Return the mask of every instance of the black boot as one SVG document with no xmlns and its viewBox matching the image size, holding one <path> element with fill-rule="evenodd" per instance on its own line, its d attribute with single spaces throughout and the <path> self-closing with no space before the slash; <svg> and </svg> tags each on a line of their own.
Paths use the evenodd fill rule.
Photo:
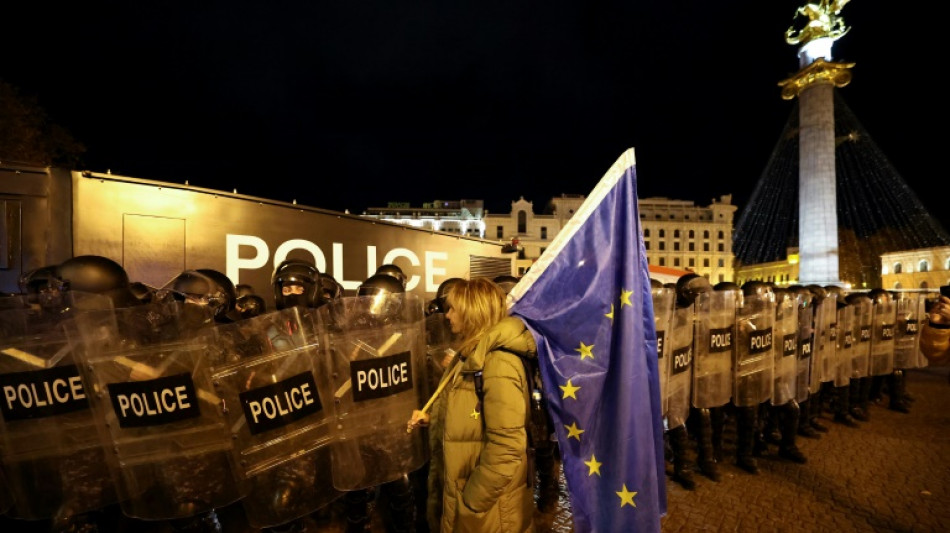
<svg viewBox="0 0 950 533">
<path fill-rule="evenodd" d="M 875 404 L 880 404 L 883 400 L 883 394 L 884 380 L 885 376 L 881 375 L 876 375 L 870 378 L 870 387 L 868 393 L 868 400 Z"/>
<path fill-rule="evenodd" d="M 673 457 L 673 472 L 672 479 L 677 482 L 686 490 L 694 490 L 695 486 L 687 456 L 688 437 L 685 425 L 681 425 L 677 427 L 669 430 L 669 439 Z"/>
<path fill-rule="evenodd" d="M 348 492 L 343 496 L 346 521 L 346 533 L 365 533 L 369 525 L 369 503 L 375 496 L 372 489 L 363 489 Z"/>
<path fill-rule="evenodd" d="M 709 408 L 710 415 L 713 457 L 717 463 L 722 463 L 723 459 L 723 451 L 722 447 L 723 439 L 723 431 L 725 423 L 725 416 L 724 407 Z"/>
<path fill-rule="evenodd" d="M 813 395 L 809 399 L 809 410 L 808 423 L 812 428 L 821 433 L 826 433 L 829 429 L 820 422 L 820 416 L 824 409 L 822 401 L 822 395 L 820 392 Z"/>
<path fill-rule="evenodd" d="M 758 474 L 758 469 L 756 461 L 753 455 L 755 436 L 757 421 L 757 407 L 736 407 L 736 465 L 750 474 Z"/>
<path fill-rule="evenodd" d="M 822 436 L 811 426 L 808 415 L 810 408 L 810 400 L 806 399 L 799 404 L 800 409 L 800 413 L 798 430 L 798 434 L 808 438 L 818 439 Z"/>
<path fill-rule="evenodd" d="M 712 480 L 718 482 L 720 478 L 714 452 L 713 443 L 713 429 L 712 415 L 709 409 L 693 409 L 690 416 L 696 418 L 695 431 L 695 435 L 697 443 L 697 462 L 701 473 Z"/>
<path fill-rule="evenodd" d="M 796 401 L 792 400 L 784 405 L 776 408 L 777 414 L 780 421 L 781 441 L 778 456 L 800 464 L 806 463 L 807 459 L 797 446 L 796 441 L 797 430 L 799 426 L 800 408 Z"/>
<path fill-rule="evenodd" d="M 849 400 L 850 390 L 850 386 L 835 387 L 834 414 L 834 422 L 850 427 L 858 427 L 857 423 L 850 413 L 850 404 Z"/>
<path fill-rule="evenodd" d="M 905 372 L 900 369 L 896 369 L 887 377 L 890 385 L 889 405 L 889 409 L 903 413 L 909 413 L 909 407 L 908 403 L 905 399 Z"/>
<path fill-rule="evenodd" d="M 404 475 L 393 481 L 383 484 L 380 488 L 379 506 L 384 509 L 383 516 L 385 526 L 387 533 L 412 533 L 414 529 L 414 514 L 415 508 L 413 500 L 413 494 L 408 475 Z"/>
<path fill-rule="evenodd" d="M 861 403 L 861 385 L 866 378 L 851 378 L 851 386 L 848 388 L 850 393 L 848 399 L 849 400 L 848 411 L 855 420 L 859 420 L 862 422 L 868 422 L 868 415 Z"/>
</svg>

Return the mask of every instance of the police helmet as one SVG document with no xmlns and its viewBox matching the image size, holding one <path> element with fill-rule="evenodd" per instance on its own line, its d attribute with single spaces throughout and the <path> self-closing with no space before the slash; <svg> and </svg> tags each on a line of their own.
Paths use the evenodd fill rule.
<svg viewBox="0 0 950 533">
<path fill-rule="evenodd" d="M 96 255 L 82 255 L 68 259 L 55 268 L 55 276 L 59 281 L 64 289 L 99 294 L 108 296 L 117 308 L 130 306 L 139 303 L 131 292 L 129 276 L 123 267 L 112 259 Z"/>
<path fill-rule="evenodd" d="M 872 301 L 875 305 L 880 304 L 884 304 L 889 303 L 892 299 L 891 294 L 887 291 L 883 289 L 879 288 L 875 288 L 868 292 L 868 296 Z"/>
<path fill-rule="evenodd" d="M 401 268 L 393 264 L 383 264 L 377 268 L 375 274 L 384 274 L 396 278 L 402 285 L 405 288 L 407 281 L 407 277 Z"/>
<path fill-rule="evenodd" d="M 505 294 L 509 294 L 512 289 L 518 282 L 519 278 L 509 275 L 499 275 L 492 279 L 499 287 L 501 287 Z"/>
<path fill-rule="evenodd" d="M 687 307 L 693 304 L 695 300 L 700 294 L 711 291 L 712 288 L 708 280 L 704 277 L 694 273 L 689 273 L 680 277 L 676 283 L 676 305 L 679 307 Z"/>
<path fill-rule="evenodd" d="M 401 307 L 401 299 L 392 296 L 405 293 L 405 288 L 397 278 L 388 274 L 374 274 L 361 283 L 357 290 L 357 296 L 365 298 L 367 302 L 367 309 L 371 315 L 384 318 L 396 315 Z"/>
<path fill-rule="evenodd" d="M 462 278 L 453 277 L 445 279 L 438 287 L 434 301 L 437 310 L 433 312 L 447 313 L 448 309 L 448 306 L 446 298 L 453 285 L 459 281 L 463 281 Z"/>
<path fill-rule="evenodd" d="M 235 301 L 235 312 L 240 319 L 246 319 L 253 318 L 262 314 L 266 313 L 266 304 L 263 298 L 255 294 L 244 294 L 237 297 Z"/>
<path fill-rule="evenodd" d="M 175 299 L 182 302 L 206 306 L 212 311 L 213 317 L 216 322 L 227 322 L 231 320 L 230 315 L 234 308 L 236 298 L 233 283 L 223 274 L 212 269 L 184 270 L 163 288 L 170 291 Z"/>
<path fill-rule="evenodd" d="M 49 287 L 57 281 L 55 275 L 56 265 L 50 265 L 41 267 L 25 272 L 19 277 L 18 282 L 19 289 L 21 293 L 29 295 L 34 295 L 39 293 L 40 291 Z"/>
<path fill-rule="evenodd" d="M 286 259 L 279 264 L 272 275 L 272 283 L 275 299 L 275 304 L 278 310 L 295 306 L 310 307 L 316 307 L 319 303 L 319 278 L 320 274 L 312 262 L 299 259 Z M 285 287 L 299 287 L 299 289 L 291 289 L 285 290 Z"/>
<path fill-rule="evenodd" d="M 773 290 L 772 286 L 765 282 L 757 280 L 753 280 L 745 283 L 741 286 L 743 296 L 764 295 L 771 293 Z"/>
<path fill-rule="evenodd" d="M 320 292 L 320 298 L 322 303 L 326 303 L 343 297 L 344 293 L 344 288 L 332 275 L 320 272 L 319 276 Z"/>
</svg>

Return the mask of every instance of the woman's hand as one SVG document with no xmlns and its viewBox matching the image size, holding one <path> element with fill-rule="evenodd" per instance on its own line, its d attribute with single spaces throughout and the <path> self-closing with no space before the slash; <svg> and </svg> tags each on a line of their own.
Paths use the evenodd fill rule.
<svg viewBox="0 0 950 533">
<path fill-rule="evenodd" d="M 930 311 L 930 322 L 935 324 L 950 325 L 950 298 L 944 296 L 940 296 L 936 303 L 933 306 Z"/>
<path fill-rule="evenodd" d="M 413 410 L 411 418 L 408 423 L 407 428 L 407 432 L 411 433 L 416 427 L 427 427 L 430 421 L 430 417 L 428 413 L 420 410 Z"/>
</svg>

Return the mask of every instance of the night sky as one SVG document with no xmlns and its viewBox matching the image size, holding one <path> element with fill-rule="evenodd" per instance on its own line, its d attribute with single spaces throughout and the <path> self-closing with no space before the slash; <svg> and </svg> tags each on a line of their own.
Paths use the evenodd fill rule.
<svg viewBox="0 0 950 533">
<path fill-rule="evenodd" d="M 626 148 L 637 149 L 639 197 L 663 196 L 705 204 L 722 194 L 732 194 L 740 209 L 760 177 L 792 109 L 776 84 L 798 70 L 796 50 L 783 36 L 803 0 L 647 2 L 510 2 L 291 1 L 289 2 L 72 2 L 56 7 L 40 2 L 7 2 L 1 36 L 0 78 L 36 98 L 50 116 L 87 147 L 82 169 L 203 186 L 352 213 L 398 200 L 416 206 L 431 200 L 484 199 L 490 211 L 504 212 L 522 195 L 540 211 L 553 195 L 587 193 Z M 835 60 L 854 62 L 852 83 L 839 91 L 860 122 L 930 212 L 950 228 L 950 181 L 945 172 L 946 105 L 938 91 L 946 44 L 937 40 L 945 20 L 908 4 L 870 0 L 852 0 L 841 12 L 851 31 L 834 45 Z"/>
</svg>

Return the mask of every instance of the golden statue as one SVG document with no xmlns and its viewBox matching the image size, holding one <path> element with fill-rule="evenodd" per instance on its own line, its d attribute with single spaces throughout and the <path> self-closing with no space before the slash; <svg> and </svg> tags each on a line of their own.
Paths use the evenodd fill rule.
<svg viewBox="0 0 950 533">
<path fill-rule="evenodd" d="M 795 15 L 796 20 L 800 17 L 807 17 L 808 21 L 802 29 L 796 29 L 794 24 L 785 32 L 786 42 L 791 45 L 804 44 L 819 38 L 827 38 L 838 39 L 850 30 L 844 23 L 843 18 L 839 16 L 840 11 L 849 0 L 821 0 L 816 3 L 809 3 L 797 9 Z"/>
</svg>

